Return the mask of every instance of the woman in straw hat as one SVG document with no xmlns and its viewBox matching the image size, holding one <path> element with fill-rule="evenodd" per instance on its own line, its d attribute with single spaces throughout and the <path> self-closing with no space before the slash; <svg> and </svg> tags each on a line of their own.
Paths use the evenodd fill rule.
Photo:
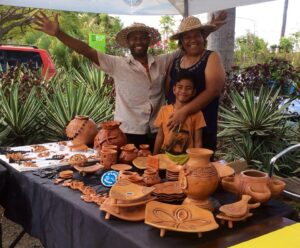
<svg viewBox="0 0 300 248">
<path fill-rule="evenodd" d="M 137 146 L 144 143 L 149 144 L 154 143 L 155 137 L 147 134 L 150 133 L 155 133 L 156 129 L 153 124 L 160 107 L 165 102 L 164 85 L 167 69 L 170 65 L 175 57 L 180 52 L 157 56 L 148 55 L 148 47 L 156 43 L 161 39 L 158 30 L 140 23 L 135 23 L 130 26 L 123 29 L 116 35 L 116 41 L 121 47 L 128 48 L 131 54 L 126 57 L 108 55 L 97 51 L 89 46 L 85 43 L 66 34 L 59 28 L 58 15 L 55 15 L 54 20 L 50 20 L 42 11 L 36 17 L 35 23 L 38 27 L 37 29 L 57 38 L 70 48 L 90 59 L 98 68 L 112 76 L 114 80 L 116 91 L 116 102 L 114 118 L 122 123 L 121 128 L 123 132 L 127 135 L 128 143 L 133 143 Z"/>
<path fill-rule="evenodd" d="M 210 51 L 206 49 L 207 40 L 207 36 L 218 28 L 216 25 L 208 24 L 203 25 L 197 17 L 190 16 L 182 20 L 177 32 L 170 38 L 178 41 L 179 46 L 185 53 L 174 60 L 170 70 L 170 74 L 168 98 L 169 103 L 174 102 L 175 98 L 172 89 L 175 82 L 176 75 L 181 72 L 187 72 L 192 74 L 197 79 L 196 92 L 196 97 L 189 103 L 179 110 L 174 112 L 167 125 L 172 128 L 183 123 L 187 116 L 193 114 L 202 109 L 207 125 L 203 130 L 203 147 L 216 151 L 217 122 L 217 118 L 219 102 L 219 97 L 224 86 L 225 78 L 225 71 L 220 56 L 217 52 Z"/>
</svg>

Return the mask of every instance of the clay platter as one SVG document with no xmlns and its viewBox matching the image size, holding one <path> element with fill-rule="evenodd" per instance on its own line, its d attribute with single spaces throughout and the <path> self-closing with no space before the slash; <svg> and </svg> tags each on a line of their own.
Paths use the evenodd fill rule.
<svg viewBox="0 0 300 248">
<path fill-rule="evenodd" d="M 161 170 L 165 170 L 169 164 L 175 164 L 174 162 L 167 157 L 167 155 L 163 154 L 158 154 L 153 156 L 154 157 L 158 157 L 159 159 L 159 169 Z M 147 167 L 147 157 L 138 157 L 132 161 L 133 165 L 139 169 L 146 169 Z"/>
</svg>

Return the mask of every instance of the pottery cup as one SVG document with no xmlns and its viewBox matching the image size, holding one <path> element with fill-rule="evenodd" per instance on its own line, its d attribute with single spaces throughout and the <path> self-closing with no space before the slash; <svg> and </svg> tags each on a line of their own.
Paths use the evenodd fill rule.
<svg viewBox="0 0 300 248">
<path fill-rule="evenodd" d="M 112 149 L 102 149 L 100 152 L 100 162 L 104 167 L 106 169 L 110 169 L 111 165 L 116 164 L 117 162 L 117 151 Z"/>
</svg>

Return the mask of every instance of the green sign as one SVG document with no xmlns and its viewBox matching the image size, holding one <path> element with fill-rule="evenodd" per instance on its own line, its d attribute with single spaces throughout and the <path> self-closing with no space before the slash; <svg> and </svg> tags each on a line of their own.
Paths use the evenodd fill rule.
<svg viewBox="0 0 300 248">
<path fill-rule="evenodd" d="M 89 33 L 89 46 L 101 52 L 105 53 L 106 49 L 106 38 L 104 34 L 99 34 Z"/>
</svg>

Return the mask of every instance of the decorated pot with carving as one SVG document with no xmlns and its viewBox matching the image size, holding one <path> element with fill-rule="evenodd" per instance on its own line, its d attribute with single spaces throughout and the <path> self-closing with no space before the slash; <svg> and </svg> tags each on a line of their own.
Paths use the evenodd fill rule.
<svg viewBox="0 0 300 248">
<path fill-rule="evenodd" d="M 110 169 L 111 165 L 116 164 L 117 160 L 117 151 L 112 149 L 102 149 L 100 152 L 100 162 L 104 167 L 106 169 Z"/>
<path fill-rule="evenodd" d="M 126 136 L 119 127 L 121 124 L 121 122 L 115 121 L 107 121 L 100 123 L 101 130 L 100 128 L 100 130 L 96 136 L 94 140 L 94 149 L 100 151 L 102 147 L 102 145 L 106 144 L 111 145 L 115 145 L 119 148 L 127 143 L 127 139 Z"/>
<path fill-rule="evenodd" d="M 271 196 L 275 196 L 281 193 L 285 187 L 285 183 L 281 180 L 269 177 L 268 174 L 257 170 L 246 170 L 238 174 L 233 177 L 226 177 L 222 179 L 222 185 L 224 189 L 240 196 L 244 194 L 248 195 L 252 197 L 252 201 L 261 203 L 265 202 L 271 198 Z"/>
<path fill-rule="evenodd" d="M 147 186 L 149 186 L 160 183 L 161 180 L 159 176 L 159 171 L 152 168 L 147 168 L 144 172 L 143 176 L 143 180 Z"/>
<path fill-rule="evenodd" d="M 138 152 L 138 157 L 148 157 L 146 156 L 151 155 L 151 151 L 149 149 L 150 146 L 147 144 L 142 144 L 139 146 L 140 150 Z"/>
<path fill-rule="evenodd" d="M 202 148 L 188 148 L 187 152 L 189 159 L 179 172 L 179 180 L 180 186 L 187 197 L 182 204 L 193 204 L 198 206 L 209 210 L 213 210 L 213 207 L 211 203 L 208 198 L 216 189 L 218 187 L 219 177 L 217 171 L 210 161 L 210 158 L 214 151 Z"/>
<path fill-rule="evenodd" d="M 135 144 L 128 144 L 126 145 L 121 147 L 121 152 L 119 157 L 119 161 L 122 163 L 131 164 L 133 160 L 137 157 L 138 150 L 137 149 L 134 145 Z"/>
<path fill-rule="evenodd" d="M 68 138 L 72 140 L 73 145 L 76 146 L 91 144 L 97 134 L 97 126 L 95 122 L 90 118 L 88 116 L 78 115 L 74 117 L 74 119 L 70 121 L 66 128 L 66 134 Z"/>
</svg>

